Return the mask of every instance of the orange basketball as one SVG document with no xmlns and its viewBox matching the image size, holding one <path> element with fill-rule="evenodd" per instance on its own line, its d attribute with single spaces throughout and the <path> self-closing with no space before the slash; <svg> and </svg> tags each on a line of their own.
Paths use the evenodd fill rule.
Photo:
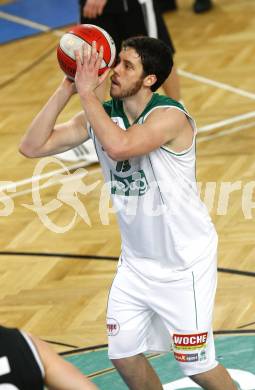
<svg viewBox="0 0 255 390">
<path fill-rule="evenodd" d="M 104 73 L 105 70 L 111 67 L 114 63 L 116 55 L 116 49 L 115 44 L 111 36 L 103 29 L 95 25 L 89 24 L 81 24 L 74 27 L 63 35 L 60 40 L 59 44 L 57 48 L 57 56 L 59 64 L 61 68 L 68 78 L 74 80 L 75 75 L 76 71 L 76 64 L 74 51 L 79 50 L 84 43 L 90 47 L 92 46 L 92 41 L 96 41 L 96 47 L 98 52 L 102 45 L 104 49 L 103 59 L 99 73 L 100 74 Z"/>
</svg>

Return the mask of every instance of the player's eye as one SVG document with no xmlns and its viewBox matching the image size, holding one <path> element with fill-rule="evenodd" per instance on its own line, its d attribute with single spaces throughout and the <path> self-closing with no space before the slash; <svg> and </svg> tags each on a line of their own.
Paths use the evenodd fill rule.
<svg viewBox="0 0 255 390">
<path fill-rule="evenodd" d="M 125 68 L 128 69 L 133 69 L 133 65 L 128 62 L 125 62 Z"/>
</svg>

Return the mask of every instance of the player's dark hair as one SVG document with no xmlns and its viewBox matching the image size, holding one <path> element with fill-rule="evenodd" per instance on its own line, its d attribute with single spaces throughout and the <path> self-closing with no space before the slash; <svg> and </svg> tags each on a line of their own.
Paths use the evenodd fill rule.
<svg viewBox="0 0 255 390">
<path fill-rule="evenodd" d="M 162 41 L 158 39 L 145 36 L 136 36 L 127 39 L 122 42 L 122 48 L 125 49 L 128 47 L 133 48 L 137 53 L 140 56 L 143 67 L 145 77 L 151 74 L 156 74 L 157 81 L 150 87 L 153 92 L 157 90 L 167 78 L 171 71 L 173 64 L 172 53 L 170 48 Z"/>
</svg>

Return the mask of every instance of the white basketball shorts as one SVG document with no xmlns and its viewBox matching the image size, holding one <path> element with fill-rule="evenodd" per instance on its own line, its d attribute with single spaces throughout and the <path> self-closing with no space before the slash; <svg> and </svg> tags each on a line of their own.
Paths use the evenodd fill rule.
<svg viewBox="0 0 255 390">
<path fill-rule="evenodd" d="M 128 357 L 147 352 L 167 352 L 171 350 L 185 375 L 189 376 L 208 371 L 217 366 L 212 329 L 212 316 L 217 279 L 216 247 L 215 250 L 188 270 L 175 272 L 173 280 L 166 282 L 154 281 L 136 273 L 127 266 L 124 261 L 119 266 L 110 291 L 107 312 L 107 324 L 110 359 L 118 359 Z"/>
</svg>

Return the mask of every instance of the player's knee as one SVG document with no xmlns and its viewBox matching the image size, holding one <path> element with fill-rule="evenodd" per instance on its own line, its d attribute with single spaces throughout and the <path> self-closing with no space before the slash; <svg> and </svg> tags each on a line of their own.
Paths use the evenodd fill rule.
<svg viewBox="0 0 255 390">
<path fill-rule="evenodd" d="M 188 375 L 191 380 L 197 384 L 201 384 L 201 381 L 204 381 L 207 377 L 208 379 L 208 373 L 210 376 L 210 371 L 212 370 L 208 370 L 208 371 L 196 373 L 197 374 Z"/>
<path fill-rule="evenodd" d="M 137 365 L 139 358 L 142 355 L 136 355 L 134 356 L 117 359 L 111 359 L 112 364 L 113 364 L 118 371 L 123 372 L 127 371 L 128 370 L 134 370 L 134 369 Z"/>
<path fill-rule="evenodd" d="M 192 364 L 192 363 L 188 365 L 183 364 L 179 364 L 180 367 L 184 375 L 190 377 L 194 382 L 199 383 L 199 380 L 208 373 L 212 371 L 218 364 L 219 363 L 215 360 L 216 361 L 211 361 L 206 364 Z"/>
<path fill-rule="evenodd" d="M 124 366 L 125 368 L 125 360 L 127 359 L 123 358 L 120 358 L 122 359 L 111 359 L 111 361 L 115 368 L 119 371 L 121 371 Z"/>
<path fill-rule="evenodd" d="M 204 373 L 196 373 L 198 374 L 189 375 L 189 378 L 195 382 L 195 383 L 200 382 L 198 381 L 202 378 L 203 374 Z"/>
</svg>

